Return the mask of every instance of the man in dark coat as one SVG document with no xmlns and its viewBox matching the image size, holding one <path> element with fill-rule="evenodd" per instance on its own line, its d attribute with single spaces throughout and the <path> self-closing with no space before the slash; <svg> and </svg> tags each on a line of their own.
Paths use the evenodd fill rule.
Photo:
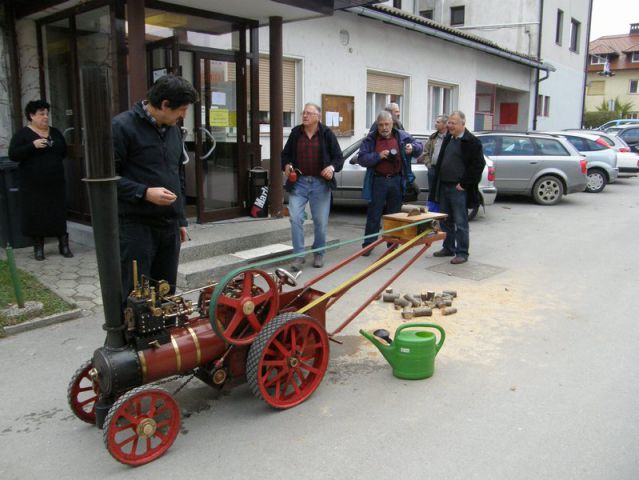
<svg viewBox="0 0 639 480">
<path fill-rule="evenodd" d="M 429 200 L 439 203 L 440 211 L 449 215 L 443 223 L 443 229 L 447 236 L 442 249 L 434 253 L 434 257 L 442 257 L 453 256 L 451 264 L 459 264 L 464 263 L 468 260 L 469 252 L 469 238 L 468 209 L 478 206 L 480 202 L 480 197 L 478 187 L 485 164 L 481 142 L 465 128 L 465 114 L 460 111 L 455 111 L 449 116 L 447 125 L 449 133 L 445 136 L 435 168 L 435 177 L 429 196 Z"/>
<path fill-rule="evenodd" d="M 123 293 L 125 301 L 133 287 L 132 261 L 137 260 L 139 274 L 153 280 L 166 280 L 171 286 L 171 293 L 175 290 L 180 245 L 187 237 L 184 209 L 184 177 L 182 133 L 177 123 L 186 115 L 188 107 L 198 99 L 198 94 L 189 82 L 179 76 L 167 75 L 158 79 L 147 93 L 146 100 L 136 103 L 131 110 L 118 114 L 112 121 L 115 163 L 118 176 L 118 205 Z"/>
</svg>

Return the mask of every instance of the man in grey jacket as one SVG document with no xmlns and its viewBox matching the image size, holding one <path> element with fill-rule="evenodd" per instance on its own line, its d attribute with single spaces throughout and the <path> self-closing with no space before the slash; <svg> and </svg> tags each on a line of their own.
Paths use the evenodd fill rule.
<svg viewBox="0 0 639 480">
<path fill-rule="evenodd" d="M 154 281 L 165 280 L 171 285 L 171 293 L 175 290 L 180 245 L 187 237 L 184 209 L 184 178 L 182 137 L 180 128 L 177 124 L 186 114 L 188 107 L 198 99 L 198 94 L 191 84 L 181 77 L 167 75 L 158 79 L 147 93 L 146 100 L 136 103 L 131 110 L 118 114 L 112 121 L 113 139 L 116 171 L 120 178 L 118 182 L 118 206 L 123 295 L 125 301 L 133 287 L 132 261 L 137 260 L 139 273 Z"/>
</svg>

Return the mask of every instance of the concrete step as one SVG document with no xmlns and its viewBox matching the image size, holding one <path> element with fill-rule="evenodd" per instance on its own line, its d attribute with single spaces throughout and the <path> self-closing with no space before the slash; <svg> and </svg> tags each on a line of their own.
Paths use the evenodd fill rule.
<svg viewBox="0 0 639 480">
<path fill-rule="evenodd" d="M 237 268 L 269 259 L 286 256 L 293 252 L 291 241 L 284 243 L 273 243 L 266 246 L 223 254 L 203 259 L 180 263 L 178 269 L 177 286 L 178 290 L 184 290 L 198 288 L 221 279 L 225 274 Z M 266 269 L 270 270 L 279 265 L 287 265 L 293 262 L 289 260 L 274 263 Z M 326 239 L 329 246 L 338 243 L 340 239 L 330 238 Z M 309 237 L 304 240 L 306 245 L 312 244 L 313 238 Z"/>
<path fill-rule="evenodd" d="M 182 245 L 180 256 L 180 263 L 192 262 L 232 253 L 284 242 L 290 242 L 291 238 L 290 223 L 288 218 L 274 219 L 263 219 L 241 218 L 230 221 L 204 224 L 190 224 L 188 231 L 191 240 Z M 305 235 L 311 234 L 313 229 L 312 221 L 306 221 L 304 227 Z"/>
</svg>

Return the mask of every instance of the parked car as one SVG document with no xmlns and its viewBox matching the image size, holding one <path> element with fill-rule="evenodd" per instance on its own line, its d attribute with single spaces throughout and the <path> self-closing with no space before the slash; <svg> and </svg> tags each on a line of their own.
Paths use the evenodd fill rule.
<svg viewBox="0 0 639 480">
<path fill-rule="evenodd" d="M 598 127 L 597 126 L 597 130 L 599 130 L 606 131 L 608 128 L 613 127 L 624 125 L 637 124 L 639 125 L 639 119 L 618 119 L 610 121 L 609 121 L 605 123 Z"/>
<path fill-rule="evenodd" d="M 337 188 L 333 193 L 333 199 L 334 203 L 363 204 L 367 202 L 361 198 L 362 188 L 366 169 L 357 163 L 359 148 L 363 139 L 360 139 L 343 150 L 345 162 L 342 171 L 335 174 Z M 498 190 L 494 187 L 495 169 L 491 160 L 487 158 L 487 164 L 483 172 L 482 179 L 479 185 L 482 205 L 490 205 L 494 203 Z M 420 191 L 416 201 L 425 203 L 429 190 L 427 168 L 423 163 L 418 163 L 417 159 L 412 158 L 412 170 L 416 177 L 415 182 Z M 429 136 L 422 134 L 414 134 L 413 138 L 425 144 Z M 477 215 L 479 208 L 469 210 L 469 220 Z M 411 198 L 406 201 L 413 201 Z"/>
<path fill-rule="evenodd" d="M 620 137 L 627 143 L 631 150 L 635 152 L 639 152 L 639 125 L 633 125 L 627 125 L 612 127 L 606 130 L 607 133 L 613 133 Z"/>
<path fill-rule="evenodd" d="M 495 185 L 500 194 L 515 194 L 531 196 L 540 205 L 555 205 L 567 194 L 583 191 L 586 185 L 587 161 L 566 139 L 539 133 L 492 132 L 477 132 L 476 135 L 482 143 L 485 155 L 493 161 L 496 172 Z"/>
<path fill-rule="evenodd" d="M 635 176 L 635 174 L 639 172 L 639 154 L 632 152 L 630 148 L 626 142 L 614 132 L 603 132 L 596 130 L 586 130 L 568 129 L 563 131 L 574 132 L 593 133 L 598 135 L 617 152 L 617 165 L 619 169 L 619 176 Z"/>
<path fill-rule="evenodd" d="M 545 133 L 556 136 L 561 136 L 568 140 L 577 150 L 581 154 L 585 156 L 588 162 L 587 167 L 587 173 L 588 179 L 585 191 L 591 193 L 598 193 L 604 190 L 607 183 L 614 183 L 618 177 L 619 171 L 617 164 L 617 156 L 615 151 L 599 134 L 595 134 L 576 132 L 546 132 Z"/>
</svg>

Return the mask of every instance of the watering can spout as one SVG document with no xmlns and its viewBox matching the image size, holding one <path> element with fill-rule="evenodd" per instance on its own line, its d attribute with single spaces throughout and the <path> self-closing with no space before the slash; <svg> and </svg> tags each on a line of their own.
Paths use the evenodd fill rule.
<svg viewBox="0 0 639 480">
<path fill-rule="evenodd" d="M 360 329 L 358 332 L 376 346 L 390 364 L 391 360 L 389 356 L 392 349 L 392 347 L 383 343 L 375 337 L 375 336 L 364 330 Z M 385 337 L 381 336 L 390 343 L 390 339 L 387 334 Z"/>
</svg>

